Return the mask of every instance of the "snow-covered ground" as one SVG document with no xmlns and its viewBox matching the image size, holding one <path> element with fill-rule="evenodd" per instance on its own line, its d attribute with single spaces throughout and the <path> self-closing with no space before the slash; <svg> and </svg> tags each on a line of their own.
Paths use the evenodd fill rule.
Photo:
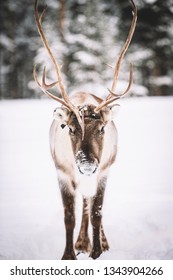
<svg viewBox="0 0 173 280">
<path fill-rule="evenodd" d="M 102 254 L 100 259 L 173 259 L 173 97 L 163 98 L 141 98 L 125 99 L 120 101 L 121 105 L 120 111 L 115 119 L 119 134 L 119 146 L 117 159 L 111 170 L 107 187 L 103 213 L 105 230 L 110 244 L 110 251 Z M 61 259 L 65 242 L 65 234 L 63 220 L 63 208 L 56 178 L 56 172 L 49 151 L 48 132 L 52 117 L 52 111 L 57 105 L 54 100 L 23 100 L 19 101 L 0 101 L 0 259 Z M 77 214 L 77 221 L 75 236 L 78 234 L 80 218 L 80 198 L 78 195 Z M 88 255 L 80 254 L 77 259 L 88 259 Z"/>
</svg>

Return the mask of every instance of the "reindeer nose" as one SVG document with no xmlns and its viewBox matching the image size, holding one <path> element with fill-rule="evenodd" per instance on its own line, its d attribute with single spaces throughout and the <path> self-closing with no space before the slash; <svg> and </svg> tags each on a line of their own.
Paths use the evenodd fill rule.
<svg viewBox="0 0 173 280">
<path fill-rule="evenodd" d="M 82 166 L 78 166 L 79 172 L 84 175 L 89 176 L 95 173 L 97 169 L 97 166 L 95 164 L 85 163 L 85 164 L 80 165 Z"/>
<path fill-rule="evenodd" d="M 76 156 L 76 162 L 78 169 L 80 173 L 85 175 L 88 176 L 89 176 L 95 173 L 97 169 L 98 165 L 98 161 L 95 159 L 91 158 L 87 158 L 87 156 L 81 151 L 79 151 Z"/>
</svg>

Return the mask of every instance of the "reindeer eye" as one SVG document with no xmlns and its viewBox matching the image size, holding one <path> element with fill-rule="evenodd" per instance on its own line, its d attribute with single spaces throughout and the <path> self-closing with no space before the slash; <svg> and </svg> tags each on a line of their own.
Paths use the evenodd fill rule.
<svg viewBox="0 0 173 280">
<path fill-rule="evenodd" d="M 75 130 L 70 127 L 69 128 L 69 134 L 71 135 L 75 135 Z"/>
<path fill-rule="evenodd" d="M 104 126 L 102 126 L 99 131 L 100 135 L 104 134 L 105 130 L 104 131 Z"/>
</svg>

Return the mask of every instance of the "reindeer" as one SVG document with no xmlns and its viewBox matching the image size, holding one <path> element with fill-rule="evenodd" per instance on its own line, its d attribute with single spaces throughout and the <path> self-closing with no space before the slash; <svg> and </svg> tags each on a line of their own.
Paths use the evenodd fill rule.
<svg viewBox="0 0 173 280">
<path fill-rule="evenodd" d="M 109 90 L 107 97 L 103 99 L 93 94 L 85 92 L 77 92 L 70 96 L 66 92 L 62 79 L 61 68 L 54 57 L 42 28 L 42 20 L 45 13 L 45 8 L 39 16 L 38 9 L 38 0 L 35 0 L 35 18 L 39 34 L 54 66 L 58 80 L 51 84 L 46 84 L 46 66 L 43 70 L 42 83 L 40 83 L 36 72 L 36 65 L 34 68 L 34 77 L 36 82 L 43 92 L 51 98 L 62 104 L 62 105 L 54 110 L 54 119 L 50 129 L 50 147 L 52 156 L 58 175 L 58 180 L 64 208 L 64 218 L 66 233 L 66 244 L 62 260 L 76 260 L 75 249 L 81 252 L 88 252 L 90 257 L 94 259 L 98 258 L 103 252 L 109 249 L 108 242 L 105 235 L 102 223 L 102 208 L 107 179 L 110 167 L 115 161 L 117 150 L 117 131 L 113 119 L 113 109 L 116 104 L 114 102 L 124 96 L 130 90 L 133 72 L 132 65 L 130 65 L 130 73 L 128 86 L 122 94 L 115 93 L 115 89 L 118 78 L 121 63 L 130 43 L 135 29 L 137 17 L 137 10 L 133 0 L 131 2 L 133 13 L 133 17 L 129 33 L 116 64 L 113 68 L 114 72 L 112 87 Z M 78 238 L 74 246 L 73 236 L 75 225 L 75 199 L 77 190 L 80 191 L 83 197 L 83 212 L 81 226 Z M 58 84 L 62 97 L 62 99 L 54 95 L 48 90 Z M 88 231 L 89 219 L 91 222 L 93 232 L 92 241 L 92 246 L 89 238 Z"/>
</svg>

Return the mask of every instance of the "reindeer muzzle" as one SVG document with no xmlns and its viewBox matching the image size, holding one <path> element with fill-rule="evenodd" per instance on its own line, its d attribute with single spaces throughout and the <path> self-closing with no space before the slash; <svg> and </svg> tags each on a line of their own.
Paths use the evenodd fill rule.
<svg viewBox="0 0 173 280">
<path fill-rule="evenodd" d="M 88 159 L 85 154 L 81 151 L 79 151 L 76 156 L 76 162 L 79 172 L 84 175 L 89 176 L 90 176 L 96 172 L 98 167 L 98 161 L 95 159 Z"/>
</svg>

